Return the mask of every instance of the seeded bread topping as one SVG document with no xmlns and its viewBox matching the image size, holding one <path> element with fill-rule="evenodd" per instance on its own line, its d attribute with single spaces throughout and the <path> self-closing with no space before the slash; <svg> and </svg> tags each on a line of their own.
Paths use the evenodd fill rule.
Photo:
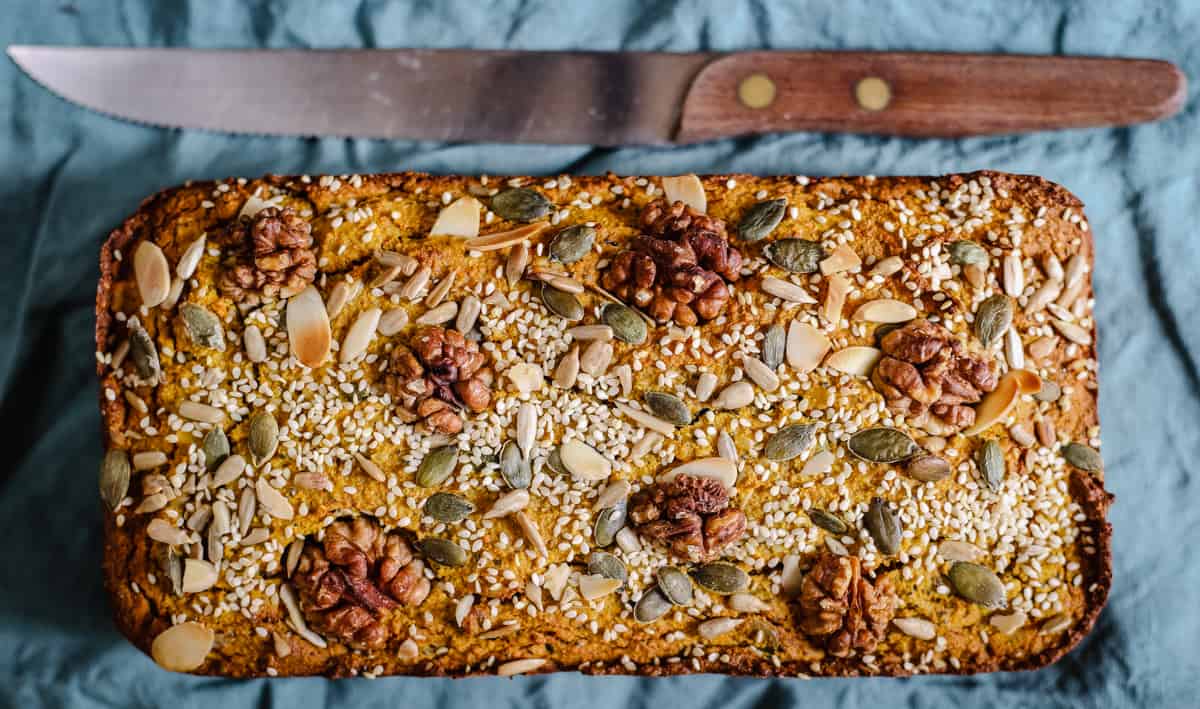
<svg viewBox="0 0 1200 709">
<path fill-rule="evenodd" d="M 896 675 L 1029 669 L 1060 658 L 1091 628 L 1110 588 L 1110 540 L 1097 419 L 1090 234 L 1078 201 L 1060 187 L 1033 177 L 978 173 L 937 178 L 629 177 L 473 178 L 418 175 L 279 177 L 186 185 L 154 196 L 105 242 L 97 302 L 97 355 L 106 446 L 99 479 L 106 520 L 105 575 L 121 631 L 168 670 L 232 676 L 320 674 L 335 676 L 513 674 L 571 669 L 596 674 Z"/>
</svg>

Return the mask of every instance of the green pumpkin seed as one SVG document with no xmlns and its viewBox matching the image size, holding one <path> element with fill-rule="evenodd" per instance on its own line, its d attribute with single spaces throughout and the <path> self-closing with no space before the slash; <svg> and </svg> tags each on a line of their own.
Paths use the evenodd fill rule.
<svg viewBox="0 0 1200 709">
<path fill-rule="evenodd" d="M 1011 325 L 1013 314 L 1013 306 L 1011 298 L 1003 294 L 995 294 L 981 302 L 975 314 L 974 327 L 975 334 L 986 349 L 1001 338 Z"/>
<path fill-rule="evenodd" d="M 274 455 L 277 447 L 279 430 L 278 425 L 273 415 L 265 412 L 257 412 L 251 416 L 249 421 L 248 446 L 255 465 L 259 465 L 268 460 Z"/>
<path fill-rule="evenodd" d="M 1055 403 L 1061 396 L 1062 392 L 1060 385 L 1053 381 L 1048 379 L 1043 379 L 1041 390 L 1033 397 L 1039 401 Z"/>
<path fill-rule="evenodd" d="M 743 570 L 733 564 L 726 562 L 712 562 L 695 568 L 691 573 L 692 578 L 702 587 L 717 594 L 726 595 L 742 591 L 749 587 L 749 577 Z"/>
<path fill-rule="evenodd" d="M 1005 588 L 1001 580 L 991 569 L 972 562 L 958 561 L 951 566 L 948 576 L 956 593 L 967 600 L 989 608 L 1001 608 L 1007 605 Z"/>
<path fill-rule="evenodd" d="M 185 328 L 192 342 L 199 346 L 224 351 L 225 347 L 225 335 L 223 326 L 219 318 L 206 308 L 194 303 L 185 303 L 179 307 L 179 313 L 184 323 Z"/>
<path fill-rule="evenodd" d="M 859 431 L 848 440 L 848 448 L 856 456 L 869 462 L 886 463 L 893 463 L 905 460 L 916 454 L 920 449 L 913 439 L 899 430 L 885 427 L 879 427 Z"/>
<path fill-rule="evenodd" d="M 567 475 L 569 472 L 562 462 L 558 447 L 555 447 L 547 456 L 545 462 L 545 466 L 558 475 Z"/>
<path fill-rule="evenodd" d="M 229 441 L 224 431 L 218 427 L 213 427 L 204 437 L 201 448 L 205 458 L 205 464 L 208 471 L 212 472 L 230 455 L 231 449 Z"/>
<path fill-rule="evenodd" d="M 125 497 L 128 491 L 132 469 L 130 459 L 126 451 L 117 449 L 106 451 L 101 464 L 99 479 L 99 490 L 101 499 L 110 511 L 115 511 Z"/>
<path fill-rule="evenodd" d="M 641 623 L 653 622 L 668 612 L 672 605 L 665 595 L 656 587 L 645 592 L 635 606 L 635 619 Z"/>
<path fill-rule="evenodd" d="M 988 252 L 981 246 L 975 242 L 968 240 L 960 240 L 948 244 L 949 259 L 951 263 L 962 266 L 972 265 L 987 269 L 990 259 Z"/>
<path fill-rule="evenodd" d="M 491 210 L 497 215 L 506 220 L 521 222 L 531 222 L 547 215 L 553 206 L 549 199 L 537 191 L 527 188 L 513 188 L 499 193 L 491 199 Z"/>
<path fill-rule="evenodd" d="M 907 474 L 914 479 L 924 482 L 936 482 L 951 476 L 951 467 L 948 461 L 938 456 L 930 454 L 925 454 L 914 457 L 908 461 L 906 468 Z"/>
<path fill-rule="evenodd" d="M 578 321 L 584 317 L 584 308 L 574 294 L 559 290 L 547 284 L 543 283 L 541 287 L 541 298 L 545 306 L 553 313 L 569 321 Z"/>
<path fill-rule="evenodd" d="M 453 523 L 461 521 L 474 512 L 475 506 L 465 498 L 456 494 L 445 492 L 439 492 L 430 496 L 423 505 L 424 514 L 440 522 L 447 523 Z"/>
<path fill-rule="evenodd" d="M 1005 462 L 1002 448 L 996 440 L 988 439 L 981 444 L 976 453 L 976 462 L 983 478 L 989 489 L 993 491 L 998 491 L 1005 477 Z"/>
<path fill-rule="evenodd" d="M 815 525 L 824 530 L 838 536 L 845 535 L 849 530 L 849 525 L 837 515 L 826 510 L 820 509 L 812 509 L 808 511 L 808 516 Z"/>
<path fill-rule="evenodd" d="M 778 225 L 784 217 L 787 207 L 787 200 L 782 198 L 759 202 L 751 206 L 743 216 L 738 226 L 738 235 L 741 240 L 752 243 L 766 238 Z"/>
<path fill-rule="evenodd" d="M 784 360 L 786 351 L 786 329 L 781 323 L 775 323 L 767 330 L 762 347 L 762 361 L 772 370 L 777 370 Z"/>
<path fill-rule="evenodd" d="M 1094 473 L 1100 472 L 1103 467 L 1101 456 L 1096 450 L 1086 445 L 1074 442 L 1070 442 L 1063 446 L 1061 450 L 1064 459 L 1073 466 L 1087 472 Z"/>
<path fill-rule="evenodd" d="M 418 467 L 415 480 L 417 484 L 423 487 L 433 487 L 441 484 L 452 474 L 456 465 L 458 456 L 458 448 L 453 445 L 446 445 L 432 450 L 427 453 Z"/>
<path fill-rule="evenodd" d="M 617 303 L 608 303 L 602 310 L 601 317 L 604 322 L 612 328 L 614 337 L 619 340 L 628 344 L 639 345 L 644 342 L 648 334 L 646 322 L 630 307 Z"/>
<path fill-rule="evenodd" d="M 763 454 L 766 459 L 774 461 L 784 461 L 791 460 L 802 455 L 812 446 L 816 436 L 816 424 L 793 424 L 783 428 L 769 437 L 763 449 Z"/>
<path fill-rule="evenodd" d="M 888 555 L 894 555 L 899 552 L 902 533 L 902 526 L 898 515 L 888 502 L 878 497 L 873 497 L 870 503 L 864 519 L 864 525 L 881 553 Z"/>
<path fill-rule="evenodd" d="M 532 475 L 530 462 L 523 454 L 517 443 L 510 439 L 502 446 L 499 457 L 500 469 L 501 474 L 506 483 L 513 489 L 524 489 L 530 487 Z"/>
<path fill-rule="evenodd" d="M 594 538 L 596 546 L 603 548 L 610 546 L 614 543 L 616 535 L 625 524 L 627 517 L 627 504 L 624 500 L 613 506 L 603 509 L 597 515 L 594 527 Z"/>
<path fill-rule="evenodd" d="M 581 224 L 567 227 L 558 232 L 551 242 L 549 248 L 550 257 L 565 264 L 572 264 L 584 258 L 591 250 L 594 244 L 596 231 L 592 226 Z"/>
<path fill-rule="evenodd" d="M 468 561 L 468 553 L 457 544 L 447 539 L 432 537 L 428 537 L 417 542 L 417 547 L 426 558 L 440 565 L 452 567 L 461 567 Z"/>
<path fill-rule="evenodd" d="M 655 575 L 658 584 L 658 588 L 669 601 L 676 605 L 686 606 L 692 603 L 694 593 L 692 580 L 683 572 L 674 566 L 663 566 L 656 570 Z"/>
<path fill-rule="evenodd" d="M 623 584 L 627 581 L 628 573 L 625 564 L 612 554 L 604 551 L 596 550 L 589 555 L 587 568 L 589 574 L 600 575 L 606 578 L 617 580 Z"/>
<path fill-rule="evenodd" d="M 689 425 L 693 419 L 692 413 L 688 407 L 681 399 L 670 393 L 655 391 L 645 393 L 643 400 L 653 415 L 677 426 Z"/>
<path fill-rule="evenodd" d="M 130 334 L 130 343 L 129 356 L 133 361 L 139 378 L 143 380 L 157 380 L 161 373 L 160 364 L 156 346 L 147 332 L 141 328 L 134 328 Z"/>
<path fill-rule="evenodd" d="M 818 271 L 820 261 L 825 258 L 825 252 L 818 242 L 794 238 L 776 240 L 764 247 L 764 255 L 773 264 L 787 271 L 794 273 L 812 273 Z"/>
</svg>

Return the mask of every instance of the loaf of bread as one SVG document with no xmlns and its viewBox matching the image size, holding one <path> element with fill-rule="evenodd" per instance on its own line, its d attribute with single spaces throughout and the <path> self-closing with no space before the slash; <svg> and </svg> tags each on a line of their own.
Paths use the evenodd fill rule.
<svg viewBox="0 0 1200 709">
<path fill-rule="evenodd" d="M 105 451 L 100 472 L 107 585 L 120 631 L 166 669 L 238 677 L 516 674 L 574 670 L 593 674 L 898 675 L 1032 669 L 1057 660 L 1090 631 L 1111 587 L 1110 531 L 1100 456 L 1090 270 L 1093 242 L 1077 198 L 1042 178 L 984 172 L 940 177 L 462 177 L 413 174 L 278 177 L 189 184 L 150 197 L 102 246 L 96 333 Z"/>
</svg>

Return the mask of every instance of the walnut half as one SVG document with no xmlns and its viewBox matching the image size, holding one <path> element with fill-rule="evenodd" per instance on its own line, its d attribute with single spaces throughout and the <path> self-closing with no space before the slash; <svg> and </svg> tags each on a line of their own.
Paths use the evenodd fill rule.
<svg viewBox="0 0 1200 709">
<path fill-rule="evenodd" d="M 799 599 L 801 611 L 799 626 L 802 632 L 820 641 L 830 654 L 836 657 L 846 657 L 854 651 L 870 654 L 883 638 L 894 613 L 895 593 L 888 577 L 879 578 L 873 583 L 864 576 L 860 559 L 850 556 L 841 556 L 828 552 L 821 552 L 814 565 L 805 576 L 801 585 Z"/>
</svg>

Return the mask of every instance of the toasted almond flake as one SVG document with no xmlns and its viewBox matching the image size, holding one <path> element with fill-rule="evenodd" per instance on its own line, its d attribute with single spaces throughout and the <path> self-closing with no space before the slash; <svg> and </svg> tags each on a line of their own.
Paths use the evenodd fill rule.
<svg viewBox="0 0 1200 709">
<path fill-rule="evenodd" d="M 382 314 L 377 325 L 377 330 L 378 334 L 388 337 L 395 335 L 408 325 L 409 319 L 409 314 L 404 308 L 394 308 Z"/>
<path fill-rule="evenodd" d="M 458 303 L 453 301 L 449 301 L 429 310 L 416 319 L 416 324 L 421 325 L 440 325 L 455 319 L 458 312 Z"/>
<path fill-rule="evenodd" d="M 597 481 L 609 479 L 612 471 L 612 463 L 589 445 L 577 439 L 571 439 L 561 444 L 559 448 L 559 456 L 564 466 L 575 478 L 586 481 Z"/>
<path fill-rule="evenodd" d="M 700 636 L 707 640 L 711 640 L 726 634 L 734 630 L 742 623 L 742 619 L 723 617 L 708 620 L 700 623 L 697 629 Z"/>
<path fill-rule="evenodd" d="M 215 642 L 215 635 L 212 630 L 197 622 L 187 621 L 171 627 L 156 636 L 151 646 L 151 655 L 155 662 L 165 669 L 176 672 L 187 672 L 198 668 L 203 665 Z"/>
<path fill-rule="evenodd" d="M 577 345 L 572 345 L 570 349 L 560 359 L 554 373 L 554 383 L 561 388 L 569 389 L 575 385 L 580 368 L 579 349 Z"/>
<path fill-rule="evenodd" d="M 677 428 L 672 424 L 647 413 L 617 401 L 614 405 L 618 412 L 644 428 L 656 432 L 669 439 L 673 439 Z"/>
<path fill-rule="evenodd" d="M 216 584 L 218 576 L 216 568 L 213 564 L 203 560 L 189 558 L 184 560 L 182 589 L 184 593 L 196 593 L 206 591 Z"/>
<path fill-rule="evenodd" d="M 621 580 L 609 578 L 598 574 L 586 574 L 580 576 L 578 584 L 581 596 L 587 601 L 593 601 L 608 595 L 617 590 L 622 584 Z"/>
<path fill-rule="evenodd" d="M 732 489 L 737 481 L 737 465 L 732 461 L 722 457 L 708 457 L 694 460 L 678 466 L 660 475 L 657 480 L 662 483 L 670 482 L 681 475 L 710 478 L 720 481 L 728 489 Z"/>
<path fill-rule="evenodd" d="M 266 361 L 268 354 L 265 339 L 262 334 L 260 329 L 255 325 L 248 325 L 245 329 L 243 335 L 243 343 L 246 354 L 250 362 L 255 363 L 260 363 Z"/>
<path fill-rule="evenodd" d="M 762 279 L 760 286 L 765 293 L 791 303 L 812 304 L 818 302 L 804 288 L 789 281 L 772 276 L 767 276 Z"/>
<path fill-rule="evenodd" d="M 252 195 L 247 198 L 238 214 L 238 219 L 253 219 L 264 209 L 277 206 L 277 205 L 268 200 L 264 200 L 256 195 Z"/>
<path fill-rule="evenodd" d="M 245 458 L 239 454 L 232 454 L 225 458 L 216 469 L 211 480 L 210 487 L 215 488 L 229 484 L 239 478 L 244 472 L 247 466 Z"/>
<path fill-rule="evenodd" d="M 1092 342 L 1091 334 L 1084 328 L 1074 323 L 1068 322 L 1060 318 L 1052 318 L 1051 321 L 1056 330 L 1064 337 L 1072 342 L 1084 346 L 1090 346 Z"/>
<path fill-rule="evenodd" d="M 141 471 L 148 470 L 162 465 L 166 463 L 168 459 L 167 455 L 161 451 L 145 451 L 133 455 L 131 459 L 132 465 L 134 470 Z"/>
<path fill-rule="evenodd" d="M 351 362 L 365 353 L 375 334 L 382 312 L 380 308 L 370 308 L 361 312 L 349 329 L 344 339 L 339 352 L 339 360 L 343 363 Z"/>
<path fill-rule="evenodd" d="M 788 554 L 783 557 L 781 567 L 781 591 L 785 597 L 794 597 L 799 594 L 803 578 L 803 574 L 800 568 L 800 558 L 798 554 Z"/>
<path fill-rule="evenodd" d="M 582 372 L 595 377 L 602 376 L 607 370 L 613 357 L 614 347 L 610 342 L 595 340 L 590 343 L 583 351 L 580 357 L 580 368 Z"/>
<path fill-rule="evenodd" d="M 559 563 L 552 566 L 545 572 L 543 587 L 551 596 L 556 602 L 560 601 L 569 579 L 571 571 L 571 568 L 566 564 Z"/>
<path fill-rule="evenodd" d="M 331 344 L 331 330 L 326 308 L 317 289 L 311 285 L 288 300 L 286 308 L 286 322 L 290 349 L 296 360 L 307 367 L 314 368 L 320 366 L 328 356 Z"/>
<path fill-rule="evenodd" d="M 505 370 L 505 375 L 512 383 L 519 394 L 526 395 L 541 390 L 544 383 L 544 376 L 540 366 L 525 362 L 518 362 Z"/>
<path fill-rule="evenodd" d="M 808 373 L 817 367 L 831 348 L 831 344 L 828 338 L 820 331 L 808 324 L 798 321 L 793 321 L 789 324 L 786 345 L 786 358 L 789 365 L 799 373 Z"/>
<path fill-rule="evenodd" d="M 432 271 L 430 267 L 426 265 L 422 265 L 412 274 L 399 290 L 398 295 L 402 298 L 411 301 L 417 300 L 428 284 L 432 275 Z"/>
<path fill-rule="evenodd" d="M 187 280 L 193 276 L 203 256 L 206 243 L 206 237 L 203 233 L 201 236 L 191 242 L 181 255 L 176 265 L 176 275 L 183 280 Z"/>
<path fill-rule="evenodd" d="M 542 658 L 529 658 L 506 662 L 499 665 L 497 669 L 497 675 L 502 676 L 510 676 L 527 673 L 540 668 L 546 664 L 547 660 Z"/>
<path fill-rule="evenodd" d="M 956 561 L 975 562 L 984 557 L 985 553 L 981 549 L 974 545 L 964 541 L 954 540 L 942 540 L 937 546 L 938 554 L 943 560 L 952 562 Z"/>
<path fill-rule="evenodd" d="M 856 252 L 848 244 L 839 244 L 832 251 L 829 256 L 820 262 L 820 269 L 822 274 L 827 276 L 853 270 L 859 268 L 862 263 Z"/>
<path fill-rule="evenodd" d="M 409 662 L 417 660 L 420 655 L 420 649 L 414 638 L 406 638 L 401 644 L 397 650 L 397 658 L 402 661 Z"/>
<path fill-rule="evenodd" d="M 406 276 L 410 276 L 416 271 L 420 264 L 416 259 L 408 255 L 386 250 L 378 250 L 373 254 L 377 263 L 386 268 L 399 267 L 402 274 Z"/>
<path fill-rule="evenodd" d="M 865 346 L 851 346 L 831 353 L 825 360 L 825 366 L 829 367 L 847 374 L 862 376 L 868 376 L 882 356 L 882 352 L 877 348 Z"/>
<path fill-rule="evenodd" d="M 276 656 L 282 659 L 290 656 L 292 650 L 290 643 L 286 636 L 277 631 L 272 631 L 271 633 L 274 652 Z"/>
<path fill-rule="evenodd" d="M 903 266 L 903 260 L 898 256 L 890 256 L 878 261 L 869 273 L 869 275 L 884 278 L 889 277 L 900 271 Z"/>
<path fill-rule="evenodd" d="M 538 585 L 531 580 L 526 585 L 524 591 L 526 597 L 533 606 L 539 611 L 544 610 L 542 587 Z"/>
<path fill-rule="evenodd" d="M 613 339 L 613 331 L 611 327 L 607 325 L 582 325 L 570 328 L 566 330 L 566 334 L 580 341 L 587 341 L 594 340 L 609 341 Z"/>
<path fill-rule="evenodd" d="M 543 231 L 549 228 L 549 222 L 542 221 L 526 225 L 509 230 L 485 235 L 468 240 L 465 244 L 467 249 L 484 252 L 502 249 L 536 237 Z"/>
<path fill-rule="evenodd" d="M 718 379 L 716 375 L 709 372 L 702 372 L 698 378 L 696 388 L 696 397 L 698 401 L 702 403 L 707 402 L 714 392 L 718 383 Z"/>
<path fill-rule="evenodd" d="M 221 410 L 209 405 L 189 400 L 185 400 L 180 403 L 178 413 L 181 417 L 189 420 L 212 424 L 219 424 L 223 422 L 225 418 L 225 413 Z"/>
<path fill-rule="evenodd" d="M 431 236 L 442 235 L 469 238 L 478 237 L 480 224 L 481 203 L 472 196 L 462 196 L 441 209 L 430 231 Z"/>
<path fill-rule="evenodd" d="M 637 461 L 648 453 L 664 439 L 662 435 L 654 431 L 647 430 L 645 434 L 632 446 L 630 453 L 631 460 Z"/>
<path fill-rule="evenodd" d="M 516 426 L 517 432 L 516 441 L 524 456 L 528 457 L 532 451 L 535 440 L 538 422 L 537 411 L 533 404 L 529 402 L 522 402 L 518 409 Z"/>
<path fill-rule="evenodd" d="M 821 450 L 816 453 L 807 460 L 801 470 L 801 477 L 807 477 L 828 474 L 832 469 L 833 464 L 835 461 L 835 456 L 830 450 Z"/>
<path fill-rule="evenodd" d="M 522 510 L 518 510 L 508 515 L 515 521 L 522 532 L 526 540 L 539 556 L 544 558 L 548 557 L 548 550 L 541 534 L 535 522 Z"/>
<path fill-rule="evenodd" d="M 745 381 L 739 381 L 730 384 L 721 391 L 713 402 L 713 408 L 719 410 L 734 410 L 748 405 L 754 401 L 754 390 L 752 385 Z"/>
<path fill-rule="evenodd" d="M 264 478 L 260 477 L 255 484 L 255 491 L 259 506 L 272 517 L 283 520 L 291 520 L 294 516 L 294 511 L 290 502 Z"/>
<path fill-rule="evenodd" d="M 681 202 L 701 213 L 706 213 L 707 201 L 702 182 L 695 174 L 687 174 L 678 176 L 663 177 L 661 181 L 665 197 L 668 203 Z"/>
<path fill-rule="evenodd" d="M 1028 350 L 1029 355 L 1038 360 L 1044 359 L 1050 355 L 1056 347 L 1058 341 L 1056 337 L 1050 336 L 1044 336 L 1036 340 L 1029 345 Z"/>
<path fill-rule="evenodd" d="M 878 299 L 863 303 L 857 308 L 852 316 L 852 320 L 878 323 L 904 323 L 916 318 L 918 313 L 912 305 L 893 299 Z"/>
<path fill-rule="evenodd" d="M 624 527 L 617 532 L 615 539 L 619 548 L 627 554 L 631 554 L 641 550 L 641 544 L 638 535 L 629 527 Z"/>
<path fill-rule="evenodd" d="M 1026 613 L 1020 610 L 1015 610 L 1011 613 L 1007 614 L 993 614 L 989 619 L 989 623 L 1005 636 L 1011 635 L 1024 626 L 1027 621 L 1028 617 Z"/>
<path fill-rule="evenodd" d="M 835 275 L 828 279 L 828 285 L 820 313 L 824 320 L 836 326 L 840 323 L 845 301 L 850 289 L 850 282 L 841 275 Z"/>
<path fill-rule="evenodd" d="M 482 309 L 482 304 L 479 298 L 473 294 L 469 294 L 461 300 L 459 310 L 455 322 L 455 329 L 461 333 L 469 333 L 475 326 Z"/>
<path fill-rule="evenodd" d="M 731 610 L 740 613 L 761 613 L 770 610 L 770 605 L 752 594 L 747 592 L 739 592 L 731 595 L 728 599 L 728 605 Z"/>
<path fill-rule="evenodd" d="M 743 356 L 741 362 L 746 375 L 756 384 L 762 389 L 767 392 L 772 392 L 779 388 L 780 381 L 777 375 L 764 363 L 760 360 L 756 358 L 748 356 Z"/>
<path fill-rule="evenodd" d="M 355 459 L 366 474 L 373 479 L 379 482 L 386 482 L 386 476 L 382 469 L 370 459 L 356 452 L 354 456 Z"/>
<path fill-rule="evenodd" d="M 454 614 L 455 622 L 458 627 L 463 627 L 463 623 L 473 607 L 476 601 L 474 594 L 467 594 L 459 599 L 455 605 L 455 610 Z"/>
<path fill-rule="evenodd" d="M 893 618 L 893 625 L 904 634 L 917 639 L 924 640 L 932 640 L 936 637 L 937 631 L 936 627 L 930 620 L 915 617 Z"/>
<path fill-rule="evenodd" d="M 621 387 L 622 396 L 628 397 L 632 395 L 633 376 L 632 367 L 628 364 L 622 364 L 616 367 L 614 371 L 617 377 Z"/>
<path fill-rule="evenodd" d="M 182 529 L 171 524 L 165 520 L 156 518 L 150 521 L 146 529 L 147 534 L 152 540 L 173 546 L 181 546 L 195 541 L 193 535 Z"/>
<path fill-rule="evenodd" d="M 510 251 L 506 260 L 504 271 L 505 277 L 510 288 L 515 286 L 524 276 L 525 272 L 530 260 L 530 248 L 527 242 L 523 241 L 514 245 Z"/>
<path fill-rule="evenodd" d="M 142 241 L 135 250 L 133 263 L 135 279 L 143 305 L 148 308 L 156 307 L 167 299 L 172 280 L 169 266 L 161 248 L 151 241 Z"/>
<path fill-rule="evenodd" d="M 995 390 L 987 394 L 976 408 L 976 419 L 974 424 L 963 431 L 963 435 L 971 436 L 976 435 L 1004 418 L 1018 399 L 1020 391 L 1018 378 L 1006 376 L 1000 379 Z"/>
<path fill-rule="evenodd" d="M 607 485 L 597 497 L 592 506 L 593 510 L 601 510 L 615 505 L 627 499 L 631 490 L 631 484 L 625 480 L 616 480 Z"/>
<path fill-rule="evenodd" d="M 1015 298 L 1021 295 L 1025 287 L 1025 277 L 1021 254 L 1018 249 L 1012 249 L 1005 257 L 1003 261 L 1003 283 L 1005 294 Z"/>
<path fill-rule="evenodd" d="M 526 508 L 530 501 L 530 495 L 527 489 L 516 489 L 508 492 L 500 496 L 488 511 L 484 513 L 483 519 L 490 519 L 502 517 Z"/>
</svg>

